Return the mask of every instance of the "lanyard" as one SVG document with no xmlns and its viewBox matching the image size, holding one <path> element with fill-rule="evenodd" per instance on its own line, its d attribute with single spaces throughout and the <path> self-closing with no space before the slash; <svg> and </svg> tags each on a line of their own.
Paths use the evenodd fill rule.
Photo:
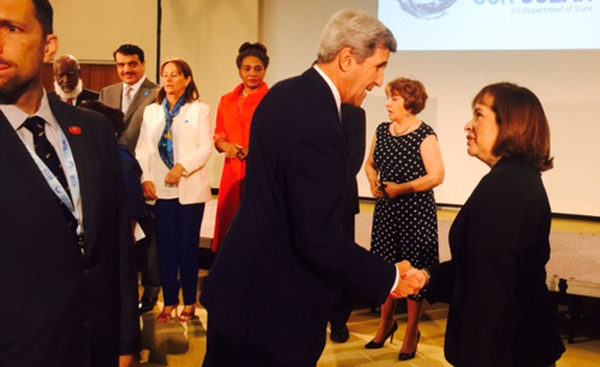
<svg viewBox="0 0 600 367">
<path fill-rule="evenodd" d="M 76 231 L 78 236 L 83 234 L 83 229 L 81 222 L 74 205 L 80 198 L 80 190 L 77 172 L 72 152 L 63 131 L 59 129 L 61 136 L 61 149 L 64 160 L 63 168 L 67 171 L 65 172 L 68 184 L 70 184 L 73 201 L 71 199 L 56 177 L 35 152 L 27 143 L 25 145 L 28 151 L 54 193 L 67 207 L 77 221 L 78 225 Z"/>
</svg>

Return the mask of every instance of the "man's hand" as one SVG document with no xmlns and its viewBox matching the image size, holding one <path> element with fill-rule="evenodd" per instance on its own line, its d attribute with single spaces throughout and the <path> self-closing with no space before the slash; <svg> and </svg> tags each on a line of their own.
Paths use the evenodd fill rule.
<svg viewBox="0 0 600 367">
<path fill-rule="evenodd" d="M 123 355 L 119 357 L 119 367 L 140 367 L 141 365 L 139 361 L 139 359 L 137 355 Z"/>
<path fill-rule="evenodd" d="M 400 278 L 397 286 L 391 296 L 394 298 L 405 298 L 410 295 L 417 295 L 426 284 L 427 278 L 422 270 L 414 269 L 408 261 L 402 261 L 401 263 L 397 263 L 396 266 L 400 274 Z"/>
</svg>

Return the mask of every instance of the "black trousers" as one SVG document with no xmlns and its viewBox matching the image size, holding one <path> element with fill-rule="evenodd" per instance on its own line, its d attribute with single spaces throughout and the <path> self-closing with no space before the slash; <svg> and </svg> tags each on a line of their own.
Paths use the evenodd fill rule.
<svg viewBox="0 0 600 367">
<path fill-rule="evenodd" d="M 142 298 L 153 299 L 157 299 L 161 288 L 159 267 L 158 260 L 158 249 L 156 239 L 156 228 L 154 216 L 150 210 L 147 210 L 146 215 L 138 221 L 138 222 L 147 237 L 135 244 L 135 257 L 138 268 L 141 272 L 141 283 L 144 289 Z"/>
<path fill-rule="evenodd" d="M 218 333 L 215 329 L 211 327 L 210 314 L 208 320 L 206 352 L 202 367 L 287 367 L 294 364 L 288 361 L 274 361 L 265 353 L 252 347 L 247 347 L 240 351 L 233 349 Z"/>
<path fill-rule="evenodd" d="M 331 307 L 331 311 L 329 320 L 332 329 L 338 329 L 344 327 L 349 319 L 354 306 L 354 297 L 353 293 L 338 285 L 335 290 L 334 301 Z M 350 240 L 355 241 L 355 214 L 348 215 L 343 215 L 342 228 L 344 232 Z"/>
</svg>

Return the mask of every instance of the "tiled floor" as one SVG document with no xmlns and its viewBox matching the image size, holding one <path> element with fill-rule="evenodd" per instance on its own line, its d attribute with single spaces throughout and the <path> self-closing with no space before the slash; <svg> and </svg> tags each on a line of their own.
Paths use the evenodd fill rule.
<svg viewBox="0 0 600 367">
<path fill-rule="evenodd" d="M 402 362 L 397 360 L 402 341 L 406 316 L 401 307 L 396 315 L 399 328 L 392 343 L 386 343 L 384 348 L 377 350 L 364 350 L 364 345 L 374 337 L 380 315 L 371 312 L 367 304 L 357 306 L 348 324 L 351 333 L 349 342 L 342 344 L 335 344 L 328 341 L 318 365 L 320 367 L 347 367 L 352 366 L 371 367 L 395 365 L 402 366 L 440 367 L 450 366 L 443 356 L 444 333 L 446 322 L 447 306 L 443 304 L 430 306 L 426 311 L 420 325 L 422 335 L 416 358 L 410 361 Z M 200 367 L 205 351 L 206 312 L 199 304 L 196 312 L 199 318 L 187 324 L 174 321 L 164 324 L 155 324 L 155 319 L 160 309 L 160 304 L 152 313 L 146 314 L 141 318 L 144 350 L 143 355 L 143 366 L 148 367 L 170 366 L 175 367 Z M 600 367 L 600 299 L 585 298 L 581 309 L 586 318 L 577 322 L 575 343 L 567 346 L 567 351 L 557 365 L 559 367 Z M 554 220 L 553 231 L 575 233 L 600 234 L 600 223 L 563 220 Z M 455 217 L 456 211 L 439 211 L 439 220 L 450 221 Z M 372 204 L 361 204 L 361 213 L 372 213 Z M 565 335 L 566 342 L 567 322 L 561 319 L 561 330 Z"/>
<path fill-rule="evenodd" d="M 449 366 L 443 355 L 443 348 L 447 311 L 446 305 L 431 305 L 426 311 L 420 324 L 421 337 L 416 358 L 410 361 L 402 362 L 397 360 L 403 337 L 406 315 L 400 306 L 396 316 L 399 327 L 392 344 L 388 341 L 381 350 L 364 350 L 364 345 L 374 337 L 378 322 L 378 314 L 370 312 L 369 307 L 361 307 L 353 312 L 348 325 L 351 334 L 348 343 L 336 344 L 328 341 L 318 365 L 320 367 L 374 367 L 394 365 L 403 366 L 442 367 Z M 167 365 L 173 367 L 199 367 L 203 359 L 205 348 L 206 311 L 200 307 L 196 312 L 199 318 L 185 325 L 175 320 L 165 324 L 156 324 L 154 320 L 159 310 L 158 306 L 154 312 L 143 316 L 143 344 L 148 347 L 143 354 L 146 367 L 157 367 Z M 559 367 L 600 367 L 600 301 L 586 298 L 584 308 L 590 315 L 578 323 L 575 344 L 566 344 L 567 351 L 557 365 Z M 566 322 L 561 321 L 561 330 L 566 333 Z"/>
</svg>

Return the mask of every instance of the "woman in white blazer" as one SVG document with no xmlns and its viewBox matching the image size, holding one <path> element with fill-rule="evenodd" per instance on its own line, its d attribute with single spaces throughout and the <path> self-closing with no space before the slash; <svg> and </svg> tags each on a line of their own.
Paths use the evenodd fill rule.
<svg viewBox="0 0 600 367">
<path fill-rule="evenodd" d="M 191 320 L 195 314 L 195 305 L 197 298 L 197 277 L 199 265 L 199 233 L 204 210 L 204 203 L 211 198 L 206 166 L 212 147 L 209 118 L 209 106 L 198 101 L 199 95 L 190 66 L 182 59 L 173 59 L 161 64 L 161 89 L 157 92 L 157 102 L 146 107 L 136 150 L 136 156 L 143 170 L 142 183 L 145 199 L 155 201 L 153 209 L 157 224 L 157 239 L 159 254 L 160 275 L 165 305 L 156 322 L 170 321 L 179 303 L 179 289 L 182 288 L 185 306 L 179 318 L 183 323 Z"/>
</svg>

